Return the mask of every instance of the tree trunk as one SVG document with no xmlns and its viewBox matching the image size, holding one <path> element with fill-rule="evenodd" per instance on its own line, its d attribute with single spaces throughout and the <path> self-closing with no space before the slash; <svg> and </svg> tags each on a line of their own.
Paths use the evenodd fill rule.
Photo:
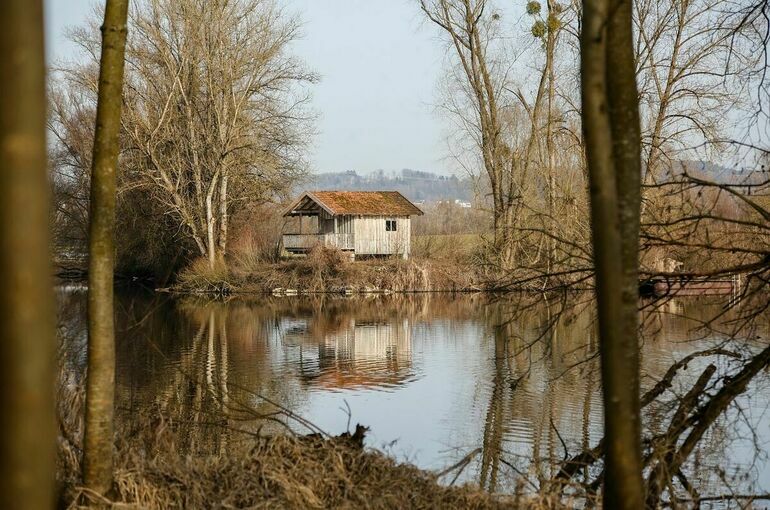
<svg viewBox="0 0 770 510">
<path fill-rule="evenodd" d="M 640 128 L 632 41 L 630 0 L 584 0 L 584 18 L 581 39 L 581 79 L 583 118 L 590 186 L 594 261 L 595 267 L 606 441 L 605 459 L 604 508 L 633 509 L 643 508 L 643 489 L 641 471 L 639 404 L 639 361 L 637 332 L 639 199 L 640 187 Z"/>
<path fill-rule="evenodd" d="M 206 218 L 207 240 L 208 259 L 210 269 L 214 269 L 217 256 L 217 245 L 215 241 L 215 229 L 216 219 L 214 215 L 213 198 L 218 181 L 219 172 L 217 171 L 213 178 L 206 196 Z"/>
<path fill-rule="evenodd" d="M 53 299 L 50 278 L 48 223 L 48 189 L 46 154 L 46 104 L 42 1 L 4 0 L 0 4 L 0 137 L 0 188 L 3 196 L 0 203 L 0 373 L 0 508 L 41 509 L 53 507 L 55 430 L 53 413 L 54 357 Z"/>
<path fill-rule="evenodd" d="M 617 448 L 623 467 L 615 471 L 608 469 L 607 483 L 616 485 L 614 497 L 635 502 L 643 496 L 641 465 L 641 437 L 638 327 L 639 277 L 639 248 L 641 185 L 641 132 L 632 22 L 632 0 L 610 0 L 610 15 L 607 26 L 607 70 L 607 86 L 615 168 L 621 255 L 619 336 L 613 342 L 615 348 L 608 359 L 613 377 L 604 399 L 613 402 L 613 409 L 608 408 L 613 426 L 623 438 L 610 448 Z"/>
<path fill-rule="evenodd" d="M 224 169 L 220 187 L 220 232 L 218 241 L 220 254 L 224 257 L 226 253 L 227 238 L 228 232 L 228 203 L 227 199 L 228 193 L 228 182 L 229 174 L 227 170 Z"/>
<path fill-rule="evenodd" d="M 555 195 L 554 157 L 553 130 L 553 107 L 555 91 L 555 77 L 553 67 L 556 40 L 556 36 L 553 29 L 549 27 L 547 38 L 545 72 L 547 72 L 548 86 L 546 130 L 547 179 L 548 183 L 547 204 L 548 216 L 547 231 L 555 236 L 555 213 L 554 209 Z M 555 246 L 554 239 L 548 235 L 546 240 L 547 248 L 546 271 L 548 275 L 552 274 L 555 257 Z M 549 21 L 552 13 L 550 1 L 548 5 Z"/>
<path fill-rule="evenodd" d="M 116 178 L 119 149 L 120 124 L 128 0 L 107 0 L 102 35 L 102 45 L 95 133 L 93 151 L 90 202 L 88 327 L 88 361 L 83 469 L 83 479 L 85 486 L 99 494 L 104 494 L 111 489 L 113 477 L 113 430 L 115 351 L 113 293 Z"/>
<path fill-rule="evenodd" d="M 504 211 L 504 217 L 503 236 L 504 248 L 502 256 L 501 268 L 506 271 L 511 270 L 514 266 L 514 256 L 515 252 L 514 239 L 514 210 L 512 204 L 506 204 Z"/>
</svg>

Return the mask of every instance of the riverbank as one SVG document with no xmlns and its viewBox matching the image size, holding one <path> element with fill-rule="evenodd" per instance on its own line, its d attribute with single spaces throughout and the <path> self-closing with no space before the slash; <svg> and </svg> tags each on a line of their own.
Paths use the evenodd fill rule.
<svg viewBox="0 0 770 510">
<path fill-rule="evenodd" d="M 272 293 L 284 294 L 303 293 L 360 293 L 383 292 L 434 292 L 438 291 L 461 292 L 491 290 L 482 274 L 468 265 L 446 260 L 425 260 L 377 259 L 352 262 L 337 250 L 319 249 L 305 257 L 270 263 L 237 260 L 212 268 L 203 260 L 197 261 L 180 273 L 175 284 L 167 289 L 173 292 L 189 294 Z"/>
<path fill-rule="evenodd" d="M 106 504 L 112 507 L 167 509 L 178 508 L 274 508 L 291 509 L 328 508 L 373 509 L 522 509 L 557 508 L 530 496 L 492 495 L 471 485 L 453 487 L 440 484 L 438 475 L 395 460 L 379 451 L 363 448 L 359 437 L 346 435 L 329 438 L 290 435 L 256 436 L 234 448 L 208 455 L 181 455 L 171 438 L 172 433 L 162 433 L 145 450 L 124 445 L 117 448 L 114 493 L 108 499 L 95 496 L 80 485 L 79 455 L 64 440 L 60 441 L 60 505 L 67 508 L 85 508 L 95 504 Z"/>
</svg>

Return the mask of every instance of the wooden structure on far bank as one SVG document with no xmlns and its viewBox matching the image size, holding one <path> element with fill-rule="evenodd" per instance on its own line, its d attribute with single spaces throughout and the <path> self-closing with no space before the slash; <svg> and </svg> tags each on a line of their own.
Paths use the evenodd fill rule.
<svg viewBox="0 0 770 510">
<path fill-rule="evenodd" d="M 406 259 L 410 255 L 411 216 L 424 214 L 421 210 L 397 191 L 317 191 L 303 193 L 283 215 L 298 218 L 297 232 L 283 234 L 283 246 L 286 251 L 293 254 L 306 253 L 315 245 L 334 247 L 350 254 L 351 258 L 371 256 L 389 256 L 396 255 Z"/>
</svg>

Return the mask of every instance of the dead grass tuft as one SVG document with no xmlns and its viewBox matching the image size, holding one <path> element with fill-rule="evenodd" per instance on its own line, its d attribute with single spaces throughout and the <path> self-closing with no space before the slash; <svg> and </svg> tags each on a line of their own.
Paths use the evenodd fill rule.
<svg viewBox="0 0 770 510">
<path fill-rule="evenodd" d="M 131 449 L 118 452 L 115 482 L 116 496 L 109 501 L 116 507 L 165 509 L 178 508 L 283 508 L 287 509 L 330 508 L 357 509 L 400 509 L 404 508 L 481 509 L 525 508 L 512 497 L 496 497 L 470 486 L 450 487 L 438 485 L 435 475 L 407 464 L 398 464 L 391 458 L 379 452 L 362 449 L 346 437 L 327 439 L 280 435 L 253 439 L 250 446 L 214 456 L 187 456 L 179 454 L 167 436 L 146 451 Z M 97 499 L 76 485 L 70 485 L 65 492 L 65 499 L 70 508 L 82 508 L 78 505 L 98 503 Z M 75 480 L 77 476 L 68 475 L 65 480 Z M 149 451 L 160 452 L 150 456 Z"/>
<path fill-rule="evenodd" d="M 191 290 L 195 289 L 204 292 L 222 294 L 227 294 L 231 292 L 233 288 L 232 280 L 230 272 L 226 263 L 221 259 L 216 261 L 212 268 L 206 258 L 197 258 L 192 263 L 179 273 L 177 279 L 178 285 Z"/>
</svg>

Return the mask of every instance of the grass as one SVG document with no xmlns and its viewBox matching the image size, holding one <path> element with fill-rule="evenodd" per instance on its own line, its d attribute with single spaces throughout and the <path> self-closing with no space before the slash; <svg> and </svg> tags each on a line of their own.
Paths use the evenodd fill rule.
<svg viewBox="0 0 770 510">
<path fill-rule="evenodd" d="M 195 262 L 180 274 L 174 290 L 184 293 L 211 293 L 224 294 L 240 292 L 269 292 L 275 289 L 294 289 L 300 292 L 366 292 L 379 291 L 402 292 L 480 290 L 478 275 L 467 266 L 452 259 L 439 257 L 432 258 L 416 257 L 406 261 L 399 258 L 366 260 L 352 262 L 338 250 L 321 247 L 317 247 L 310 252 L 307 257 L 293 258 L 272 263 L 257 259 L 242 257 L 229 261 L 229 267 L 218 267 L 213 270 L 204 262 Z"/>
<path fill-rule="evenodd" d="M 459 262 L 467 262 L 486 244 L 481 234 L 432 234 L 430 235 L 415 235 L 412 241 L 412 249 L 414 257 L 424 259 L 432 259 L 451 260 Z"/>
<path fill-rule="evenodd" d="M 261 428 L 253 432 L 240 429 L 240 422 L 233 430 L 225 425 L 189 428 L 187 422 L 173 421 L 160 410 L 142 413 L 130 427 L 119 424 L 116 443 L 113 488 L 107 497 L 96 494 L 81 485 L 81 470 L 84 393 L 82 386 L 62 385 L 59 391 L 59 417 L 60 431 L 58 460 L 59 508 L 177 509 L 181 508 L 320 509 L 331 508 L 373 510 L 400 509 L 517 509 L 536 510 L 566 507 L 554 503 L 551 497 L 536 495 L 492 495 L 473 485 L 447 486 L 438 482 L 441 475 L 399 462 L 380 451 L 362 447 L 364 427 L 357 426 L 355 433 L 332 437 L 317 433 L 307 436 L 290 433 L 261 435 Z M 182 444 L 199 444 L 194 451 L 186 451 Z M 451 477 L 456 473 L 459 463 L 448 470 L 446 476 Z"/>
<path fill-rule="evenodd" d="M 181 455 L 167 438 L 147 451 L 136 449 L 119 450 L 115 481 L 115 494 L 108 499 L 103 499 L 87 492 L 75 483 L 65 489 L 65 503 L 72 509 L 84 504 L 103 503 L 114 507 L 163 509 L 190 508 L 373 509 L 508 509 L 525 508 L 519 497 L 496 497 L 471 486 L 449 487 L 439 484 L 436 475 L 407 464 L 400 464 L 380 452 L 361 448 L 343 438 L 324 439 L 279 435 L 254 439 L 249 445 L 223 454 L 200 456 Z"/>
</svg>

